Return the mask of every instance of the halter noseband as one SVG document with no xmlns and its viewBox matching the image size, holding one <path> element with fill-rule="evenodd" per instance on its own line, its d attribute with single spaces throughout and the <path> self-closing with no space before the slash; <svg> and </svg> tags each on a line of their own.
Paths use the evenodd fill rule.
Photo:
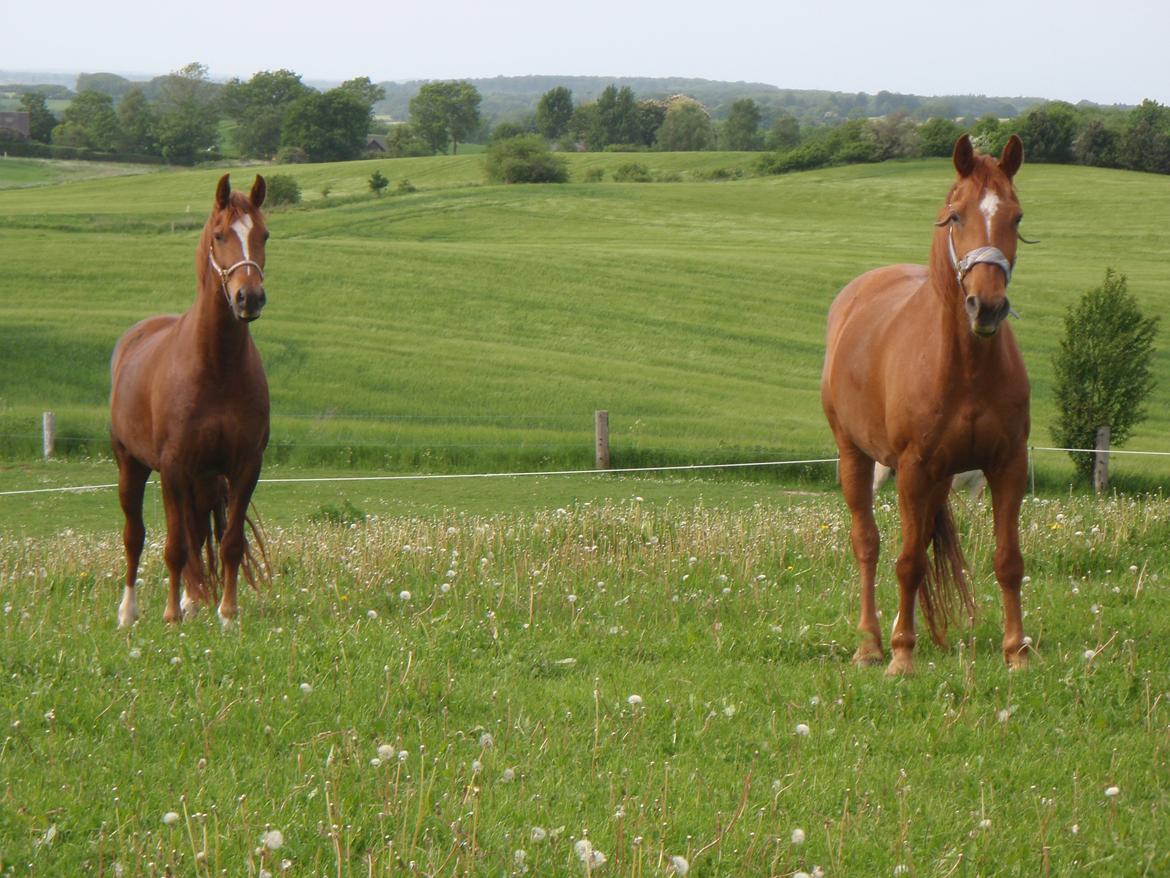
<svg viewBox="0 0 1170 878">
<path fill-rule="evenodd" d="M 262 281 L 264 278 L 263 268 L 253 260 L 245 259 L 239 261 L 225 269 L 220 266 L 215 259 L 213 246 L 209 248 L 209 258 L 211 266 L 219 276 L 221 281 L 221 286 L 230 307 L 231 304 L 230 297 L 227 285 L 230 277 L 233 272 L 239 268 L 246 266 L 250 266 L 255 267 Z"/>
<path fill-rule="evenodd" d="M 952 265 L 955 270 L 955 277 L 961 292 L 967 296 L 964 279 L 973 267 L 978 264 L 992 264 L 1001 268 L 1005 276 L 1005 287 L 1010 284 L 1012 273 L 1012 264 L 1001 250 L 993 246 L 985 246 L 972 249 L 960 260 L 957 255 L 954 245 L 953 225 L 948 227 L 947 236 L 949 257 Z M 1019 315 L 1008 303 L 1008 314 L 1018 319 Z"/>
</svg>

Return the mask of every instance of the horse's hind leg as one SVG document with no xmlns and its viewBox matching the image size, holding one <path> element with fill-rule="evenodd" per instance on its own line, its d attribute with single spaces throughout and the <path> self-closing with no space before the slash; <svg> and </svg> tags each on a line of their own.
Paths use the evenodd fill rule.
<svg viewBox="0 0 1170 878">
<path fill-rule="evenodd" d="M 1002 645 L 1005 662 L 1013 669 L 1026 667 L 1029 657 L 1029 650 L 1023 632 L 1020 592 L 1023 574 L 1023 559 L 1019 544 L 1019 514 L 1026 483 L 1027 463 L 1026 452 L 1021 452 L 1015 459 L 1002 468 L 988 471 L 987 478 L 991 488 L 996 546 L 994 561 L 995 573 L 1001 589 L 1004 625 Z"/>
<path fill-rule="evenodd" d="M 239 570 L 247 547 L 244 531 L 248 507 L 259 476 L 260 468 L 258 461 L 255 466 L 250 467 L 242 477 L 231 482 L 228 502 L 226 527 L 223 531 L 220 549 L 223 575 L 223 592 L 218 610 L 222 627 L 226 630 L 231 628 L 238 614 L 238 602 L 237 591 Z"/>
<path fill-rule="evenodd" d="M 117 615 L 119 628 L 134 625 L 139 616 L 136 594 L 137 574 L 145 538 L 145 528 L 143 520 L 143 500 L 145 486 L 151 470 L 131 457 L 127 451 L 115 442 L 114 448 L 119 470 L 119 501 L 125 517 L 123 540 L 127 565 L 124 593 Z"/>
<path fill-rule="evenodd" d="M 175 478 L 172 474 L 162 472 L 163 499 L 167 528 L 167 535 L 164 556 L 168 571 L 168 593 L 164 619 L 168 624 L 181 622 L 182 612 L 180 596 L 183 583 L 183 575 L 188 556 L 187 508 L 190 498 L 190 487 L 180 478 Z"/>
<path fill-rule="evenodd" d="M 861 605 L 858 629 L 861 633 L 861 642 L 853 657 L 855 663 L 861 665 L 878 663 L 884 660 L 881 633 L 876 609 L 875 588 L 876 569 L 880 550 L 880 538 L 873 515 L 874 461 L 855 447 L 840 443 L 840 479 L 844 497 L 851 514 L 851 540 L 853 552 L 859 568 Z"/>
</svg>

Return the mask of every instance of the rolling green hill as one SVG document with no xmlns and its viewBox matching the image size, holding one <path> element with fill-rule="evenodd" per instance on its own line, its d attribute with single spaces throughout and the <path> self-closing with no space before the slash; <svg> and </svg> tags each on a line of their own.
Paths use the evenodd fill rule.
<svg viewBox="0 0 1170 878">
<path fill-rule="evenodd" d="M 272 461 L 438 471 L 589 466 L 594 409 L 610 410 L 614 466 L 823 456 L 833 448 L 819 408 L 818 387 L 825 313 L 836 290 L 858 273 L 884 263 L 926 260 L 934 217 L 953 172 L 944 160 L 847 167 L 787 176 L 712 182 L 700 179 L 722 169 L 751 168 L 748 154 L 569 155 L 575 182 L 591 167 L 605 170 L 603 183 L 501 187 L 483 185 L 480 155 L 260 169 L 295 176 L 304 188 L 304 205 L 270 212 L 269 307 L 253 330 L 268 369 L 274 408 Z M 79 180 L 0 191 L 0 246 L 6 267 L 0 310 L 0 450 L 10 460 L 37 456 L 41 410 L 56 410 L 62 446 L 71 453 L 104 454 L 108 355 L 121 331 L 146 314 L 184 310 L 194 294 L 193 251 L 220 169 Z M 1170 178 L 1079 167 L 1026 165 L 1017 180 L 1026 215 L 1023 231 L 1043 243 L 1021 249 L 1012 299 L 1023 318 L 1015 324 L 1033 381 L 1035 444 L 1049 445 L 1051 363 L 1066 307 L 1114 266 L 1149 313 L 1161 314 L 1170 300 Z M 1170 448 L 1170 356 L 1157 355 L 1158 391 L 1130 449 Z M 636 160 L 672 183 L 608 183 L 615 166 Z M 374 169 L 419 188 L 415 194 L 373 198 L 366 183 Z M 241 188 L 257 169 L 232 171 Z M 1143 463 L 1166 474 L 1170 464 Z"/>
</svg>

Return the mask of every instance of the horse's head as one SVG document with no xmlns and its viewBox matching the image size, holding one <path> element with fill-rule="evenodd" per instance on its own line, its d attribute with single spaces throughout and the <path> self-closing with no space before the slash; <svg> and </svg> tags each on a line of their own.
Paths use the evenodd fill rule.
<svg viewBox="0 0 1170 878">
<path fill-rule="evenodd" d="M 213 280 L 226 298 L 233 315 L 239 320 L 250 321 L 258 318 L 266 300 L 263 284 L 266 242 L 269 236 L 260 208 L 265 198 L 266 186 L 263 177 L 257 175 L 248 196 L 231 190 L 229 176 L 225 173 L 217 184 L 214 206 L 204 234 L 206 259 L 213 273 Z"/>
<path fill-rule="evenodd" d="M 1011 181 L 1023 162 L 1023 146 L 1018 136 L 1013 134 L 1005 146 L 999 160 L 975 153 L 968 135 L 964 134 L 956 141 L 952 160 L 958 174 L 937 224 L 947 238 L 945 245 L 954 274 L 964 298 L 963 304 L 972 332 L 981 337 L 992 337 L 1012 308 L 1005 292 L 1014 266 L 1022 212 Z"/>
</svg>

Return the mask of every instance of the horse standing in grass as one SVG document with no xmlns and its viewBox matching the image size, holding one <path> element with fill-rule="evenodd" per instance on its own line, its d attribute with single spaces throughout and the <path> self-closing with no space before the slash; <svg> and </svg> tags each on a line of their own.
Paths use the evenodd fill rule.
<svg viewBox="0 0 1170 878">
<path fill-rule="evenodd" d="M 996 544 L 994 565 L 1004 604 L 1002 652 L 1010 668 L 1026 665 L 1029 650 L 1023 634 L 1020 596 L 1023 562 L 1019 546 L 1018 519 L 1026 482 L 1029 423 L 1029 385 L 1022 358 L 1006 318 L 1012 310 L 1005 292 L 1013 271 L 1022 214 L 1012 182 L 1023 161 L 1023 144 L 1014 134 L 998 159 L 976 154 L 966 134 L 955 145 L 952 160 L 958 176 L 938 217 L 928 266 L 900 265 L 877 268 L 851 281 L 837 296 L 830 310 L 821 399 L 840 454 L 840 482 L 852 517 L 851 538 L 861 577 L 860 645 L 853 658 L 857 664 L 878 663 L 885 659 L 873 592 L 880 543 L 872 508 L 874 461 L 896 469 L 903 541 L 896 568 L 900 599 L 891 637 L 892 655 L 887 675 L 912 673 L 917 597 L 936 643 L 944 644 L 947 622 L 959 602 L 971 618 L 974 611 L 947 496 L 954 473 L 982 469 L 991 490 Z M 927 546 L 933 546 L 933 564 L 928 563 Z"/>
<path fill-rule="evenodd" d="M 125 516 L 123 537 L 127 561 L 125 592 L 118 613 L 119 627 L 133 624 L 139 616 L 134 587 L 145 535 L 142 513 L 145 483 L 152 469 L 160 474 L 167 529 L 165 557 L 170 583 L 164 619 L 171 624 L 194 612 L 198 603 L 219 600 L 218 615 L 227 628 L 237 616 L 237 578 L 240 571 L 254 587 L 259 565 L 244 532 L 248 522 L 263 554 L 263 543 L 246 515 L 269 436 L 269 392 L 263 366 L 248 329 L 267 301 L 263 285 L 267 229 L 260 209 L 266 193 L 265 179 L 257 175 L 248 196 L 231 190 L 228 174 L 218 181 L 213 209 L 201 235 L 196 253 L 197 297 L 186 314 L 154 316 L 134 325 L 119 341 L 112 356 L 111 440 L 119 471 L 119 500 Z"/>
</svg>

